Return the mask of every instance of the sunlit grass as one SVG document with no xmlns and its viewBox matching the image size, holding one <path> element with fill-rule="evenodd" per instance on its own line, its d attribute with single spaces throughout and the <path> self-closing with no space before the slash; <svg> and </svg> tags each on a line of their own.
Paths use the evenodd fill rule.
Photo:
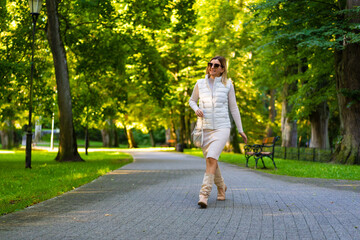
<svg viewBox="0 0 360 240">
<path fill-rule="evenodd" d="M 103 147 L 103 142 L 95 141 L 90 141 L 89 145 L 90 149 L 104 148 L 106 147 Z M 81 151 L 85 151 L 85 141 L 81 139 L 77 139 L 78 150 Z M 157 149 L 162 150 L 168 148 L 166 147 L 151 147 L 151 145 L 138 145 L 138 148 L 154 149 Z M 38 143 L 37 142 L 36 146 L 50 148 L 50 142 L 48 141 L 42 141 Z M 120 149 L 118 148 L 124 149 L 128 149 L 128 145 L 126 144 L 119 144 L 118 147 L 114 148 L 115 147 L 105 148 L 107 149 Z M 57 148 L 59 144 L 58 140 L 54 142 L 54 147 Z M 174 149 L 174 147 L 169 147 L 172 149 Z M 0 145 L 1 147 L 1 143 Z"/>
<path fill-rule="evenodd" d="M 260 159 L 258 163 L 258 167 L 256 170 L 272 174 L 292 176 L 296 177 L 311 178 L 336 179 L 353 180 L 360 180 L 360 166 L 356 165 L 344 165 L 329 163 L 324 163 L 303 161 L 291 160 L 286 160 L 278 158 L 275 158 L 275 162 L 277 166 L 278 170 L 275 170 L 272 161 L 268 158 L 264 158 L 264 161 L 267 168 L 264 169 Z M 226 153 L 222 153 L 219 160 L 225 162 L 237 165 L 242 167 L 246 167 L 246 157 L 242 154 Z M 185 149 L 185 153 L 190 154 L 196 156 L 203 157 L 202 151 L 198 149 Z M 250 168 L 255 170 L 255 162 L 252 157 L 249 161 L 249 168 Z"/>
<path fill-rule="evenodd" d="M 15 211 L 64 193 L 87 183 L 108 172 L 116 169 L 132 161 L 132 157 L 127 154 L 119 152 L 103 151 L 91 152 L 88 156 L 81 154 L 85 162 L 71 162 L 59 163 L 54 160 L 57 152 L 39 151 L 33 151 L 32 156 L 32 169 L 25 169 L 25 152 L 17 150 L 15 151 L 0 151 L 0 215 Z"/>
<path fill-rule="evenodd" d="M 89 147 L 92 148 L 102 148 L 103 146 L 103 142 L 99 141 L 90 141 L 89 143 Z M 40 142 L 35 145 L 37 146 L 50 147 L 50 142 L 48 141 L 40 141 Z M 79 148 L 84 148 L 85 144 L 85 140 L 81 139 L 77 139 L 77 144 Z M 119 144 L 119 148 L 127 148 L 128 146 L 124 144 Z M 54 141 L 54 146 L 57 147 L 58 147 L 59 143 L 59 141 L 57 140 Z"/>
</svg>

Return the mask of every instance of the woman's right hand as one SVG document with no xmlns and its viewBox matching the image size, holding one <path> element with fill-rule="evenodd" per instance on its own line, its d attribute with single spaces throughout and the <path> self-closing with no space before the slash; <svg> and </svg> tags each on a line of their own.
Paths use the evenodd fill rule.
<svg viewBox="0 0 360 240">
<path fill-rule="evenodd" d="M 242 137 L 245 143 L 246 145 L 247 143 L 247 137 L 245 133 L 243 132 L 241 133 L 239 133 Z"/>
<path fill-rule="evenodd" d="M 197 109 L 199 110 L 196 110 L 195 114 L 199 117 L 203 117 L 204 115 L 202 110 L 201 109 Z"/>
</svg>

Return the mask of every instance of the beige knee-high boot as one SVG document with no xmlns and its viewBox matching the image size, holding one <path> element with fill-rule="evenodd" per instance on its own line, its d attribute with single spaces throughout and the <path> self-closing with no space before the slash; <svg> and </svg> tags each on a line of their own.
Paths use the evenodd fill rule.
<svg viewBox="0 0 360 240">
<path fill-rule="evenodd" d="M 200 207 L 202 208 L 206 208 L 207 206 L 207 202 L 211 192 L 213 184 L 214 184 L 214 174 L 209 174 L 205 173 L 204 175 L 203 182 L 199 195 L 199 200 L 198 205 L 202 206 Z"/>
<path fill-rule="evenodd" d="M 218 200 L 225 200 L 225 193 L 227 189 L 227 187 L 224 182 L 224 180 L 221 174 L 220 168 L 218 167 L 217 166 L 215 173 L 214 182 L 217 187 L 218 192 L 217 199 Z"/>
</svg>

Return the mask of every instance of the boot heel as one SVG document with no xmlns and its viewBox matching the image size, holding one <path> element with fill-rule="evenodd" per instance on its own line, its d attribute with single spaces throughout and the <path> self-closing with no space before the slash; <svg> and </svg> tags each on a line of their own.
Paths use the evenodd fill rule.
<svg viewBox="0 0 360 240">
<path fill-rule="evenodd" d="M 225 192 L 227 191 L 227 187 L 225 184 L 225 187 L 223 189 L 219 188 L 218 187 L 218 191 L 217 200 L 224 201 L 225 199 Z"/>
<path fill-rule="evenodd" d="M 207 208 L 207 202 L 208 198 L 204 196 L 200 195 L 198 205 L 202 208 Z"/>
</svg>

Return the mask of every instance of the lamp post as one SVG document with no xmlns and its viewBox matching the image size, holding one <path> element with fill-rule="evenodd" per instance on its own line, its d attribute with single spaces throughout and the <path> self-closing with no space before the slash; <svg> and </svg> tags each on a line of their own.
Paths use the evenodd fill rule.
<svg viewBox="0 0 360 240">
<path fill-rule="evenodd" d="M 29 114 L 29 122 L 27 130 L 26 139 L 26 168 L 31 168 L 31 154 L 32 132 L 32 122 L 31 124 L 32 116 L 32 106 L 33 102 L 32 98 L 33 86 L 34 62 L 34 52 L 35 36 L 35 32 L 37 19 L 39 15 L 42 3 L 42 0 L 29 0 L 30 12 L 31 13 L 33 22 L 32 23 L 33 26 L 32 31 L 33 38 L 32 47 L 32 54 L 31 69 L 30 88 L 29 97 L 30 95 Z"/>
</svg>

